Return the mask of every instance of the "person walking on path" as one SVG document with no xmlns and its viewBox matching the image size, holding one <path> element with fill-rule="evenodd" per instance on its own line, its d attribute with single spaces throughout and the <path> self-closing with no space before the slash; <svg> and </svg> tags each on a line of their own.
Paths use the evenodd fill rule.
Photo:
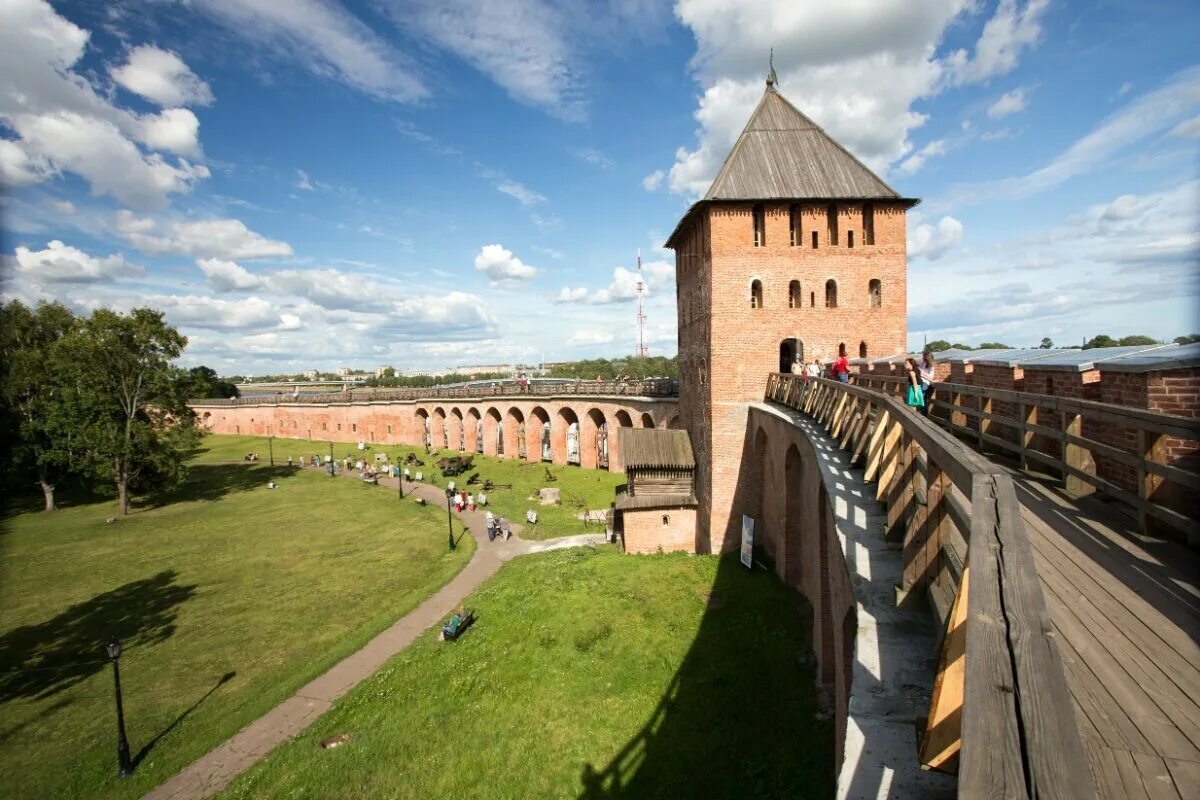
<svg viewBox="0 0 1200 800">
<path fill-rule="evenodd" d="M 905 373 L 907 389 L 906 404 L 922 414 L 927 413 L 924 408 L 925 403 L 920 381 L 920 372 L 916 360 L 908 357 L 905 361 Z"/>
</svg>

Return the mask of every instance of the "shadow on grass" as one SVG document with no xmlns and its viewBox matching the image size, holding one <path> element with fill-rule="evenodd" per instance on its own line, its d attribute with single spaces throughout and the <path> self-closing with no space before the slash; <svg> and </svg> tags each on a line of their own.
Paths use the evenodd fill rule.
<svg viewBox="0 0 1200 800">
<path fill-rule="evenodd" d="M 167 726 L 142 747 L 132 760 L 132 767 L 134 771 L 154 748 L 160 740 L 166 736 L 193 712 L 201 706 L 216 690 L 236 677 L 236 672 L 232 671 L 225 674 L 202 696 L 178 716 Z"/>
<path fill-rule="evenodd" d="M 833 724 L 819 719 L 815 676 L 810 654 L 811 608 L 801 595 L 780 585 L 772 574 L 745 571 L 733 555 L 722 558 L 698 633 L 667 691 L 647 722 L 600 771 L 588 763 L 582 771 L 580 800 L 601 800 L 605 798 L 743 798 L 825 798 L 834 795 Z"/>
<path fill-rule="evenodd" d="M 0 637 L 0 703 L 21 698 L 43 699 L 54 695 L 88 678 L 106 667 L 105 645 L 112 640 L 120 640 L 127 649 L 160 643 L 174 635 L 177 607 L 195 595 L 196 585 L 178 585 L 175 571 L 163 571 L 152 577 L 129 583 L 71 607 L 54 617 L 41 623 L 13 629 Z"/>
<path fill-rule="evenodd" d="M 179 486 L 138 501 L 137 508 L 142 510 L 162 507 L 176 502 L 197 501 L 216 501 L 228 494 L 263 487 L 271 480 L 279 480 L 295 473 L 297 468 L 282 465 L 270 466 L 261 464 L 194 464 L 189 466 L 187 477 Z"/>
</svg>

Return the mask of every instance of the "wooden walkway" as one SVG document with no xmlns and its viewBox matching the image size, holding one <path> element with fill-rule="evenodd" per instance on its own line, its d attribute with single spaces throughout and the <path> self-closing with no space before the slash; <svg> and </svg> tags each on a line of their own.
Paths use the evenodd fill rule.
<svg viewBox="0 0 1200 800">
<path fill-rule="evenodd" d="M 1135 520 L 1112 505 L 1094 497 L 1071 501 L 1053 485 L 1014 470 L 1012 474 L 1021 503 L 1024 526 L 1033 549 L 1083 739 L 1100 798 L 1200 799 L 1200 560 L 1195 549 L 1139 535 Z"/>
</svg>

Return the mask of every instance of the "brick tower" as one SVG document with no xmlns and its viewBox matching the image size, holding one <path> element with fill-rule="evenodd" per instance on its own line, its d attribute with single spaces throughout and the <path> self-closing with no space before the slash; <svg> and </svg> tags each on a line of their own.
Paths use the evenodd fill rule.
<svg viewBox="0 0 1200 800">
<path fill-rule="evenodd" d="M 699 501 L 697 552 L 715 552 L 736 548 L 740 535 L 740 510 L 735 496 L 742 476 L 748 403 L 762 400 L 768 373 L 788 369 L 793 357 L 832 359 L 843 342 L 849 357 L 895 355 L 906 349 L 906 210 L 917 203 L 898 194 L 778 93 L 772 71 L 762 98 L 706 195 L 689 209 L 666 243 L 676 254 L 681 421 L 690 433 L 696 461 L 696 494 Z"/>
</svg>

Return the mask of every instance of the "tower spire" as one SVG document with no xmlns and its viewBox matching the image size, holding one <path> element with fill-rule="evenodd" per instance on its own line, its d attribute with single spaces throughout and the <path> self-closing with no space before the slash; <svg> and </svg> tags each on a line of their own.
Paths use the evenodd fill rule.
<svg viewBox="0 0 1200 800">
<path fill-rule="evenodd" d="M 778 79 L 773 64 L 773 46 L 770 50 L 769 63 L 769 72 L 766 81 L 767 86 L 773 88 L 777 85 Z"/>
</svg>

